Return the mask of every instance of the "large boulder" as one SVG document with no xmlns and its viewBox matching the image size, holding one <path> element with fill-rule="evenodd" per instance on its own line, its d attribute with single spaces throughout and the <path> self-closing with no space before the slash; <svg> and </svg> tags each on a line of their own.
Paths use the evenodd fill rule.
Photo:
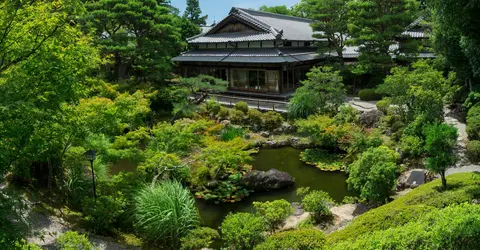
<svg viewBox="0 0 480 250">
<path fill-rule="evenodd" d="M 399 177 L 397 186 L 397 190 L 402 190 L 408 188 L 415 188 L 419 186 L 424 184 L 426 181 L 426 177 L 427 171 L 423 169 L 413 169 L 404 173 Z"/>
<path fill-rule="evenodd" d="M 276 169 L 271 169 L 268 171 L 260 171 L 254 170 L 250 172 L 243 176 L 240 183 L 248 189 L 258 191 L 265 191 L 279 189 L 291 186 L 295 183 L 294 178 L 289 174 L 285 172 L 280 171 Z"/>
<path fill-rule="evenodd" d="M 373 111 L 364 112 L 360 114 L 358 119 L 358 123 L 366 128 L 375 128 L 379 126 L 381 118 L 384 116 L 384 113 L 378 110 L 371 110 Z"/>
</svg>

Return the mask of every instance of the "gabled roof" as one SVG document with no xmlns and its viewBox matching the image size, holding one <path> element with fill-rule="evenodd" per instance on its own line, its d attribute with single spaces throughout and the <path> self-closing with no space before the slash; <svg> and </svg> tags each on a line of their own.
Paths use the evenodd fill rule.
<svg viewBox="0 0 480 250">
<path fill-rule="evenodd" d="M 221 21 L 205 33 L 186 39 L 190 43 L 216 43 L 229 42 L 248 41 L 275 40 L 308 41 L 320 40 L 313 37 L 314 33 L 309 25 L 313 22 L 308 19 L 252 10 L 233 7 L 228 16 Z M 217 34 L 218 31 L 232 20 L 239 21 L 252 28 L 253 32 L 238 32 Z M 252 37 L 252 33 L 256 34 Z M 235 38 L 234 41 L 230 39 Z"/>
</svg>

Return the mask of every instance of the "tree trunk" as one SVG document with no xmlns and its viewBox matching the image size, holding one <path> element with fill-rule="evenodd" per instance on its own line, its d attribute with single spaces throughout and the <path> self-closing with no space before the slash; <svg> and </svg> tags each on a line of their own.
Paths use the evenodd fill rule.
<svg viewBox="0 0 480 250">
<path fill-rule="evenodd" d="M 114 53 L 116 65 L 117 80 L 125 79 L 126 77 L 126 70 L 127 66 L 126 64 L 122 62 L 122 59 L 119 53 L 117 52 Z"/>
<path fill-rule="evenodd" d="M 50 158 L 49 157 L 47 161 L 48 167 L 48 179 L 47 183 L 48 191 L 51 192 L 52 190 L 53 173 L 53 170 Z"/>
<path fill-rule="evenodd" d="M 442 188 L 445 189 L 447 188 L 447 184 L 445 176 L 445 171 L 441 171 L 440 173 L 442 182 Z"/>
</svg>

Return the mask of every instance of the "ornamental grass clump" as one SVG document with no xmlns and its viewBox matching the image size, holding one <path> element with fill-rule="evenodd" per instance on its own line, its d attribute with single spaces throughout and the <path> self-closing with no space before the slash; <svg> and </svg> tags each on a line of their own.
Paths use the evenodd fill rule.
<svg viewBox="0 0 480 250">
<path fill-rule="evenodd" d="M 195 201 L 189 190 L 185 188 L 178 181 L 166 181 L 159 185 L 153 186 L 148 186 L 141 190 L 135 199 L 136 203 L 136 211 L 135 216 L 136 222 L 135 226 L 138 233 L 146 240 L 166 248 L 178 249 L 180 246 L 180 238 L 186 235 L 189 231 L 198 227 L 200 219 L 198 211 L 195 205 Z"/>
</svg>

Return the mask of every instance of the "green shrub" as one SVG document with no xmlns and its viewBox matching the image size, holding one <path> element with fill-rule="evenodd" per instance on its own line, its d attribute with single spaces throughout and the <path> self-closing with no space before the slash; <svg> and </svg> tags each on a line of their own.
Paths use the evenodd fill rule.
<svg viewBox="0 0 480 250">
<path fill-rule="evenodd" d="M 472 141 L 469 141 L 466 147 L 466 153 L 468 158 L 471 162 L 476 163 L 480 162 L 480 141 L 476 140 Z"/>
<path fill-rule="evenodd" d="M 245 120 L 245 113 L 242 111 L 235 109 L 231 109 L 230 112 L 229 116 L 229 120 L 234 124 L 243 124 Z"/>
<path fill-rule="evenodd" d="M 83 210 L 85 215 L 85 219 L 93 230 L 98 233 L 105 233 L 110 232 L 114 229 L 114 225 L 117 221 L 119 216 L 124 213 L 124 208 L 126 204 L 125 200 L 120 192 L 119 197 L 103 196 L 97 197 L 96 203 L 93 198 L 85 198 L 82 204 Z"/>
<path fill-rule="evenodd" d="M 468 111 L 467 118 L 467 130 L 468 138 L 471 140 L 480 140 L 480 104 L 478 104 L 474 106 Z"/>
<path fill-rule="evenodd" d="M 263 113 L 256 109 L 249 109 L 247 113 L 247 117 L 249 124 L 249 125 L 253 126 L 256 125 L 259 129 L 262 125 L 262 119 Z"/>
<path fill-rule="evenodd" d="M 220 237 L 218 232 L 214 229 L 206 227 L 201 227 L 190 231 L 186 236 L 181 238 L 181 250 L 200 250 L 205 248 L 209 248 L 211 243 L 216 239 Z"/>
<path fill-rule="evenodd" d="M 302 200 L 302 205 L 305 210 L 309 212 L 313 213 L 314 219 L 319 223 L 323 218 L 331 216 L 332 214 L 330 210 L 330 205 L 335 203 L 326 192 L 322 191 L 315 190 L 308 193 Z"/>
<path fill-rule="evenodd" d="M 228 126 L 230 127 L 226 127 L 221 133 L 220 136 L 221 140 L 226 141 L 230 141 L 234 139 L 239 137 L 243 137 L 245 133 L 243 129 L 238 127 Z"/>
<path fill-rule="evenodd" d="M 224 120 L 229 118 L 230 113 L 230 109 L 226 108 L 222 106 L 219 111 L 217 115 L 217 118 L 220 120 Z"/>
<path fill-rule="evenodd" d="M 135 198 L 137 207 L 135 215 L 136 221 L 136 227 L 138 234 L 147 240 L 168 248 L 180 248 L 180 239 L 184 236 L 191 230 L 195 228 L 199 225 L 199 216 L 198 211 L 195 205 L 195 201 L 189 190 L 185 188 L 177 181 L 164 181 L 161 185 L 151 186 L 150 185 L 141 190 Z"/>
<path fill-rule="evenodd" d="M 391 104 L 391 100 L 387 98 L 384 98 L 376 103 L 376 105 L 377 109 L 381 111 L 387 116 L 388 110 Z"/>
<path fill-rule="evenodd" d="M 359 158 L 348 167 L 349 172 L 350 174 L 347 182 L 350 188 L 360 193 L 360 197 L 373 201 L 383 202 L 388 198 L 394 188 L 399 170 L 395 162 L 399 159 L 399 154 L 385 146 L 381 146 L 376 148 L 371 148 L 361 154 Z"/>
<path fill-rule="evenodd" d="M 219 103 L 213 99 L 210 99 L 210 100 L 206 102 L 206 108 L 208 113 L 213 116 L 216 116 L 219 112 L 221 108 L 222 107 L 220 103 Z"/>
<path fill-rule="evenodd" d="M 247 114 L 247 113 L 249 109 L 248 104 L 245 102 L 237 102 L 234 107 L 234 109 L 241 111 L 245 114 Z"/>
<path fill-rule="evenodd" d="M 267 130 L 272 131 L 277 128 L 281 126 L 284 121 L 284 118 L 278 113 L 273 111 L 269 111 L 263 114 L 263 116 L 264 128 Z"/>
<path fill-rule="evenodd" d="M 264 237 L 263 233 L 265 229 L 263 218 L 249 213 L 237 213 L 233 214 L 228 214 L 225 218 L 220 227 L 222 235 L 222 238 L 225 242 L 225 244 L 228 249 L 249 250 L 254 248 L 254 246 L 263 241 Z"/>
<path fill-rule="evenodd" d="M 405 126 L 405 124 L 404 123 L 400 121 L 397 121 L 393 123 L 391 127 L 391 130 L 393 133 L 401 131 Z"/>
<path fill-rule="evenodd" d="M 254 250 L 268 250 L 277 249 L 302 250 L 315 250 L 324 249 L 325 241 L 325 236 L 323 232 L 319 230 L 312 228 L 303 228 L 290 231 L 276 233 L 268 237 L 265 242 L 256 246 Z"/>
<path fill-rule="evenodd" d="M 409 158 L 414 159 L 418 158 L 424 155 L 424 141 L 420 138 L 416 136 L 405 135 L 404 137 L 403 135 L 400 141 L 400 147 L 401 151 L 405 154 L 405 156 Z"/>
<path fill-rule="evenodd" d="M 58 249 L 61 250 L 91 250 L 96 249 L 89 241 L 86 236 L 73 231 L 68 231 L 59 236 L 57 240 Z"/>
<path fill-rule="evenodd" d="M 270 231 L 273 231 L 279 227 L 284 221 L 287 217 L 294 213 L 294 209 L 288 201 L 282 199 L 280 200 L 261 202 L 253 202 L 254 207 L 259 215 L 263 217 L 267 226 Z"/>
<path fill-rule="evenodd" d="M 334 116 L 335 123 L 339 124 L 350 123 L 356 123 L 358 120 L 359 111 L 354 108 L 350 105 L 342 105 L 341 107 L 340 105 L 339 112 Z"/>
<path fill-rule="evenodd" d="M 64 172 L 64 181 L 61 187 L 64 194 L 67 198 L 68 204 L 76 208 L 80 208 L 82 200 L 84 197 L 88 196 L 91 189 L 91 180 L 89 180 L 85 174 L 86 168 L 89 164 L 85 158 L 84 153 L 86 152 L 85 148 L 81 147 L 70 147 L 66 152 L 64 158 L 63 164 Z"/>
<path fill-rule="evenodd" d="M 379 100 L 383 97 L 379 94 L 377 94 L 375 89 L 362 89 L 364 90 L 360 90 L 358 94 L 359 98 L 363 101 L 368 101 Z"/>
</svg>

